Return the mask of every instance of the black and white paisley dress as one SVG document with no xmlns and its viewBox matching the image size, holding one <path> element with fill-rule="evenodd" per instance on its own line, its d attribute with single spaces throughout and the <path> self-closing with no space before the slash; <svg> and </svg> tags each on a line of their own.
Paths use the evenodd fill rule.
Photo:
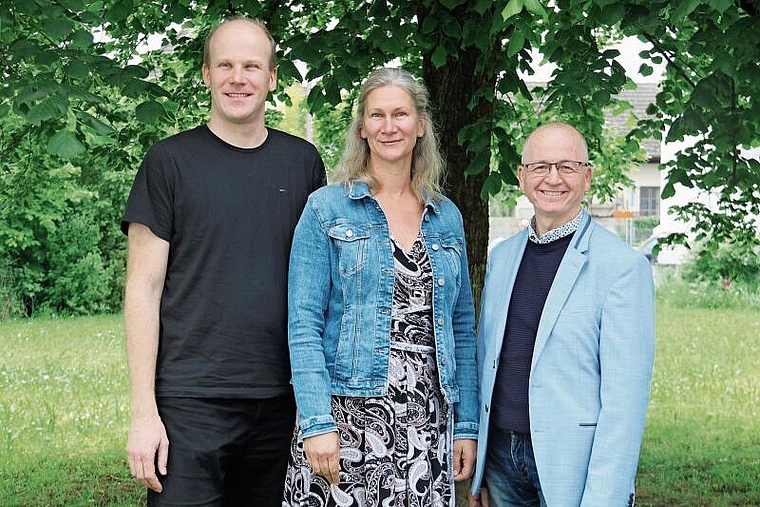
<svg viewBox="0 0 760 507">
<path fill-rule="evenodd" d="M 389 388 L 387 396 L 373 397 L 332 396 L 332 414 L 338 428 L 340 444 L 340 483 L 333 485 L 311 471 L 303 451 L 303 441 L 298 430 L 293 441 L 286 479 L 283 506 L 302 507 L 354 506 L 359 507 L 444 507 L 453 504 L 454 491 L 451 458 L 453 419 L 439 387 L 434 345 L 432 305 L 432 270 L 422 237 L 418 236 L 408 254 L 393 240 L 396 273 L 392 305 L 391 344 L 389 363 Z"/>
</svg>

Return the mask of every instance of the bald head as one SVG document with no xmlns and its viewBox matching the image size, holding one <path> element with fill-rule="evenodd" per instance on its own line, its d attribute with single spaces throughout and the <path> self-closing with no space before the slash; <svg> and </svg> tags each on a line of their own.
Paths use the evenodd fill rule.
<svg viewBox="0 0 760 507">
<path fill-rule="evenodd" d="M 572 126 L 565 123 L 553 122 L 539 126 L 526 139 L 522 152 L 522 165 L 540 160 L 537 155 L 550 151 L 558 152 L 553 160 L 574 160 L 584 162 L 588 162 L 588 150 L 586 141 L 582 134 Z"/>
</svg>

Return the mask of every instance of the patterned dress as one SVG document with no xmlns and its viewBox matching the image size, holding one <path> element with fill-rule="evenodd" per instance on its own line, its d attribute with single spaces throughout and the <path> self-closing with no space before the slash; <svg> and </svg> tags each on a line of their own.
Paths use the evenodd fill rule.
<svg viewBox="0 0 760 507">
<path fill-rule="evenodd" d="M 333 485 L 311 471 L 303 451 L 303 440 L 298 429 L 292 445 L 285 487 L 283 506 L 304 507 L 352 506 L 361 507 L 443 507 L 453 504 L 453 476 L 451 461 L 453 419 L 439 387 L 434 344 L 432 306 L 432 270 L 423 239 L 419 235 L 408 254 L 394 241 L 395 282 L 392 306 L 391 339 L 388 394 L 380 397 L 332 396 L 332 414 L 338 427 L 340 446 L 340 483 Z"/>
</svg>

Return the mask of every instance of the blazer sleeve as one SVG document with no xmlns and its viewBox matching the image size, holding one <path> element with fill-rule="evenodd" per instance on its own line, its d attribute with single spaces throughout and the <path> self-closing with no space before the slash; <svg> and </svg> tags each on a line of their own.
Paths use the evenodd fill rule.
<svg viewBox="0 0 760 507">
<path fill-rule="evenodd" d="M 617 270 L 601 312 L 599 343 L 600 389 L 601 408 L 597 423 L 581 506 L 624 505 L 632 498 L 641 442 L 643 437 L 655 348 L 654 288 L 650 264 L 642 255 L 629 256 L 623 270 Z"/>
</svg>

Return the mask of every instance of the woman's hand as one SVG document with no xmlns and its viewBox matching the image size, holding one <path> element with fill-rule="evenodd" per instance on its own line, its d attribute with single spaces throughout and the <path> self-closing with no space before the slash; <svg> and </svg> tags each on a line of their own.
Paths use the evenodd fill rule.
<svg viewBox="0 0 760 507">
<path fill-rule="evenodd" d="M 304 438 L 304 451 L 309 465 L 315 473 L 324 476 L 330 483 L 337 484 L 339 481 L 339 443 L 337 431 Z"/>
</svg>

